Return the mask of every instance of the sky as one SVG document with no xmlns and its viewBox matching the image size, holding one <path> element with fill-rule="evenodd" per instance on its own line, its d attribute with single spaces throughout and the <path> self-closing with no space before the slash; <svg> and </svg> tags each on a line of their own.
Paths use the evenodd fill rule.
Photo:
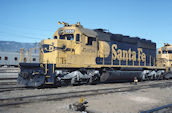
<svg viewBox="0 0 172 113">
<path fill-rule="evenodd" d="M 62 25 L 58 25 L 58 21 L 63 21 L 72 24 L 79 22 L 86 28 L 92 29 L 101 28 L 106 29 L 113 33 L 127 35 L 133 37 L 138 36 L 136 37 L 144 38 L 148 40 L 151 40 L 156 43 L 158 48 L 164 45 L 164 43 L 172 43 L 172 0 L 0 0 L 0 40 L 5 41 L 31 42 L 40 42 L 40 41 L 48 38 L 52 38 L 55 31 Z"/>
</svg>

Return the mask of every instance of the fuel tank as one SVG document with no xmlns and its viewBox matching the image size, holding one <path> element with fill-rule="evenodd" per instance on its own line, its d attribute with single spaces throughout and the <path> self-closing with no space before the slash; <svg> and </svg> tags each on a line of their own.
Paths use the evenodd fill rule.
<svg viewBox="0 0 172 113">
<path fill-rule="evenodd" d="M 138 80 L 141 80 L 142 71 L 106 71 L 108 72 L 103 72 L 100 78 L 100 81 L 104 83 L 113 82 L 133 82 L 134 81 L 134 77 L 137 77 Z"/>
</svg>

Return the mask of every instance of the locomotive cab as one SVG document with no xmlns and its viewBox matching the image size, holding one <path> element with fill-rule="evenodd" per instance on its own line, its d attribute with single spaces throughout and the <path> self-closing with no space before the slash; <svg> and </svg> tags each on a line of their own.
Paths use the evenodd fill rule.
<svg viewBox="0 0 172 113">
<path fill-rule="evenodd" d="M 98 71 L 93 69 L 88 71 L 89 72 L 86 71 L 81 73 L 78 69 L 85 68 L 91 68 L 91 66 L 95 66 L 96 64 L 96 59 L 98 55 L 98 45 L 97 34 L 95 31 L 83 28 L 83 26 L 79 23 L 70 25 L 67 23 L 63 23 L 64 27 L 59 28 L 54 34 L 52 39 L 48 39 L 41 41 L 40 59 L 40 63 L 38 64 L 25 64 L 27 63 L 20 64 L 21 66 L 20 70 L 21 70 L 18 77 L 18 84 L 37 87 L 46 84 L 55 84 L 62 83 L 62 81 L 71 81 L 71 84 L 83 83 L 87 83 L 89 81 L 93 82 L 94 81 L 98 80 L 99 76 L 99 72 Z"/>
<path fill-rule="evenodd" d="M 43 40 L 41 43 L 42 47 L 41 53 L 41 57 L 40 62 L 43 63 L 47 63 L 56 64 L 56 67 L 67 67 L 65 66 L 71 67 L 69 66 L 74 67 L 71 65 L 77 65 L 83 67 L 86 65 L 92 65 L 96 64 L 95 59 L 97 56 L 98 51 L 97 48 L 97 36 L 96 32 L 93 31 L 88 29 L 83 28 L 81 24 L 79 23 L 71 25 L 64 23 L 64 27 L 58 29 L 55 33 L 52 39 Z"/>
</svg>

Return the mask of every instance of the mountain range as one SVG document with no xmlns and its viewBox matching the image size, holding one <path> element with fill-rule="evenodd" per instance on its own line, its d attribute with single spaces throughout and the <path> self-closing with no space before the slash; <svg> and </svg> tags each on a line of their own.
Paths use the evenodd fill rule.
<svg viewBox="0 0 172 113">
<path fill-rule="evenodd" d="M 39 44 L 40 43 L 25 43 L 21 42 L 9 41 L 0 41 L 0 51 L 7 52 L 19 52 L 20 50 L 20 48 L 24 48 L 25 50 L 29 50 L 31 48 L 36 48 L 34 47 L 38 48 Z"/>
</svg>

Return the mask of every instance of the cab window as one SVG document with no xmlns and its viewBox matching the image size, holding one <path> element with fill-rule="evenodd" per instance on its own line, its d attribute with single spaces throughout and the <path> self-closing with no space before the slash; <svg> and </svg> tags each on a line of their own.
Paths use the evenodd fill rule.
<svg viewBox="0 0 172 113">
<path fill-rule="evenodd" d="M 60 39 L 64 39 L 63 40 L 65 39 L 70 40 L 74 40 L 74 35 L 72 34 L 67 34 L 63 35 L 60 35 Z"/>
<path fill-rule="evenodd" d="M 54 36 L 54 39 L 57 39 L 57 36 Z"/>
<path fill-rule="evenodd" d="M 169 50 L 168 53 L 171 54 L 172 54 L 172 50 Z"/>
<path fill-rule="evenodd" d="M 60 39 L 64 39 L 63 40 L 65 39 L 65 35 L 60 35 Z"/>
<path fill-rule="evenodd" d="M 167 54 L 167 51 L 165 50 L 164 49 L 163 54 Z"/>
<path fill-rule="evenodd" d="M 79 42 L 80 40 L 80 34 L 76 34 L 76 41 Z"/>
<path fill-rule="evenodd" d="M 88 37 L 88 41 L 86 45 L 92 45 L 94 40 L 95 42 L 96 40 L 96 38 L 90 37 Z"/>
<path fill-rule="evenodd" d="M 72 34 L 66 34 L 67 40 L 74 40 L 74 35 Z"/>
</svg>

